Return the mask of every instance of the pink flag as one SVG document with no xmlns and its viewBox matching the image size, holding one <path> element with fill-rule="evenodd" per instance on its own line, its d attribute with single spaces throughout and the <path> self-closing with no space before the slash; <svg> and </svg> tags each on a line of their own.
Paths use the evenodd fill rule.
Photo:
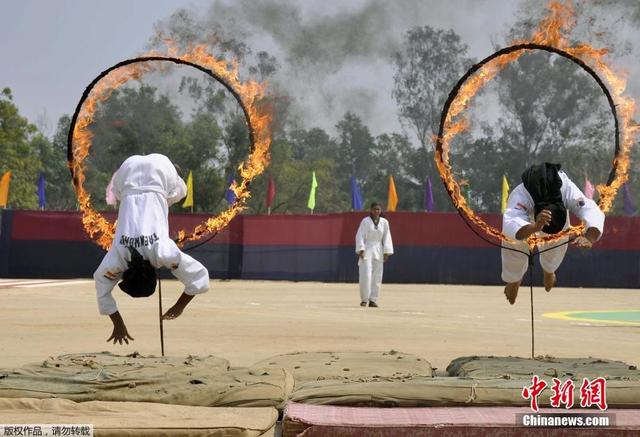
<svg viewBox="0 0 640 437">
<path fill-rule="evenodd" d="M 110 181 L 106 189 L 106 201 L 108 205 L 115 205 L 117 204 L 117 200 L 115 195 L 113 192 L 113 185 L 116 173 L 114 172 Z"/>
<path fill-rule="evenodd" d="M 583 191 L 586 197 L 590 199 L 593 199 L 594 192 L 594 188 L 591 182 L 586 178 L 585 179 L 584 189 Z"/>
</svg>

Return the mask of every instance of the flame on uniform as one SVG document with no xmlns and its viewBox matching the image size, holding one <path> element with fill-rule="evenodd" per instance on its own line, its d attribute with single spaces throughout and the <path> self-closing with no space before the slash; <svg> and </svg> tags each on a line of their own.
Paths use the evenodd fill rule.
<svg viewBox="0 0 640 437">
<path fill-rule="evenodd" d="M 596 187 L 600 195 L 599 205 L 604 214 L 610 210 L 618 189 L 627 181 L 630 162 L 630 152 L 639 128 L 633 120 L 635 105 L 634 99 L 624 95 L 626 80 L 621 73 L 616 73 L 604 60 L 607 50 L 594 48 L 587 44 L 578 44 L 573 47 L 564 35 L 570 32 L 575 24 L 574 6 L 570 1 L 564 4 L 553 1 L 548 6 L 549 15 L 539 23 L 537 30 L 529 40 L 514 40 L 513 45 L 532 43 L 558 48 L 583 61 L 607 82 L 617 109 L 621 133 L 620 152 L 616 160 L 616 177 L 609 186 L 601 184 Z M 529 50 L 522 49 L 496 58 L 484 65 L 463 84 L 457 96 L 451 104 L 444 126 L 442 138 L 436 139 L 442 143 L 442 152 L 437 151 L 435 158 L 438 170 L 451 195 L 454 205 L 472 222 L 490 236 L 511 243 L 515 242 L 496 229 L 490 226 L 474 213 L 465 200 L 458 183 L 454 178 L 449 160 L 449 146 L 454 137 L 468 128 L 469 122 L 461 113 L 467 108 L 471 100 L 484 85 L 491 80 L 504 68 Z M 559 240 L 564 237 L 579 236 L 584 230 L 584 224 L 580 224 L 560 233 L 543 237 L 532 235 L 527 240 L 530 247 Z"/>
<path fill-rule="evenodd" d="M 182 245 L 188 241 L 195 241 L 206 235 L 220 231 L 240 212 L 246 208 L 246 203 L 250 197 L 249 184 L 253 179 L 264 171 L 270 160 L 269 151 L 271 140 L 271 115 L 266 104 L 259 103 L 265 96 L 266 84 L 253 81 L 240 82 L 237 62 L 228 62 L 211 55 L 207 46 L 203 45 L 194 46 L 181 54 L 174 42 L 166 41 L 168 53 L 151 52 L 141 56 L 151 57 L 175 58 L 198 65 L 213 72 L 216 76 L 222 78 L 237 94 L 243 103 L 254 139 L 253 148 L 247 159 L 238 166 L 241 182 L 232 184 L 231 188 L 237 199 L 227 210 L 197 226 L 191 231 L 179 230 L 177 244 Z M 83 225 L 90 238 L 94 239 L 103 249 L 110 249 L 117 224 L 111 223 L 91 206 L 90 195 L 84 188 L 85 174 L 85 161 L 91 147 L 93 133 L 89 130 L 99 104 L 108 99 L 114 90 L 128 81 L 141 78 L 148 71 L 163 69 L 162 62 L 142 62 L 123 66 L 112 71 L 96 84 L 86 100 L 78 117 L 73 133 L 73 160 L 69 163 L 74 175 L 74 185 L 80 208 L 83 213 Z"/>
</svg>

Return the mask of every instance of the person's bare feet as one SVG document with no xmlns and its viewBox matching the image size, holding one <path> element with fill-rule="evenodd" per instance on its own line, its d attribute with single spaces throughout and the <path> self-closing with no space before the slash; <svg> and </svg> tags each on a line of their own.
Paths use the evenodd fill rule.
<svg viewBox="0 0 640 437">
<path fill-rule="evenodd" d="M 512 306 L 515 302 L 517 297 L 518 291 L 520 285 L 520 281 L 512 283 L 509 283 L 505 286 L 504 293 L 507 299 Z"/>
<path fill-rule="evenodd" d="M 555 273 L 551 273 L 544 271 L 544 286 L 546 291 L 548 292 L 555 286 L 556 282 L 556 277 Z"/>
</svg>

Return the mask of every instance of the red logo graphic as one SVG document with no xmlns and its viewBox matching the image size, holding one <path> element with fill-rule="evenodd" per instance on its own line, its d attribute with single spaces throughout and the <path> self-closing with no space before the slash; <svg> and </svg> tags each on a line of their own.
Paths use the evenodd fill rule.
<svg viewBox="0 0 640 437">
<path fill-rule="evenodd" d="M 581 399 L 580 403 L 580 407 L 587 408 L 593 405 L 597 405 L 599 409 L 603 411 L 607 409 L 606 396 L 606 380 L 602 376 L 591 381 L 584 377 L 580 390 Z"/>
<path fill-rule="evenodd" d="M 580 388 L 580 407 L 585 408 L 596 406 L 603 411 L 608 408 L 606 400 L 606 381 L 602 376 L 591 380 L 584 378 Z M 553 378 L 551 388 L 553 393 L 550 397 L 550 406 L 554 408 L 560 408 L 571 409 L 574 404 L 574 391 L 576 387 L 572 379 L 568 379 L 563 383 L 559 378 Z M 538 398 L 548 386 L 547 382 L 534 375 L 530 386 L 523 387 L 522 394 L 523 399 L 530 400 L 530 407 L 535 412 L 539 412 Z"/>
<path fill-rule="evenodd" d="M 573 406 L 574 400 L 574 391 L 575 385 L 571 379 L 566 380 L 562 385 L 560 380 L 556 378 L 553 378 L 553 384 L 551 388 L 554 394 L 550 398 L 550 403 L 551 407 L 556 408 L 560 408 L 561 404 L 565 406 L 565 409 L 569 409 Z"/>
<path fill-rule="evenodd" d="M 522 395 L 524 399 L 530 399 L 531 403 L 531 409 L 537 413 L 539 409 L 538 404 L 538 397 L 547 386 L 546 381 L 539 379 L 537 375 L 534 375 L 532 379 L 532 385 L 529 387 L 524 387 L 522 391 Z"/>
</svg>

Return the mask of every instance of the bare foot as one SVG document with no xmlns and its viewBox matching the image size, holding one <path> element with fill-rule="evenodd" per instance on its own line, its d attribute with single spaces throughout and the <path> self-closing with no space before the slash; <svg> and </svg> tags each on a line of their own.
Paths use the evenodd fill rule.
<svg viewBox="0 0 640 437">
<path fill-rule="evenodd" d="M 546 291 L 548 292 L 555 286 L 556 282 L 556 277 L 555 273 L 551 273 L 544 271 L 544 286 Z"/>
<path fill-rule="evenodd" d="M 517 297 L 518 291 L 520 285 L 520 281 L 512 283 L 509 283 L 505 286 L 504 293 L 507 299 L 512 306 L 515 302 Z"/>
</svg>

